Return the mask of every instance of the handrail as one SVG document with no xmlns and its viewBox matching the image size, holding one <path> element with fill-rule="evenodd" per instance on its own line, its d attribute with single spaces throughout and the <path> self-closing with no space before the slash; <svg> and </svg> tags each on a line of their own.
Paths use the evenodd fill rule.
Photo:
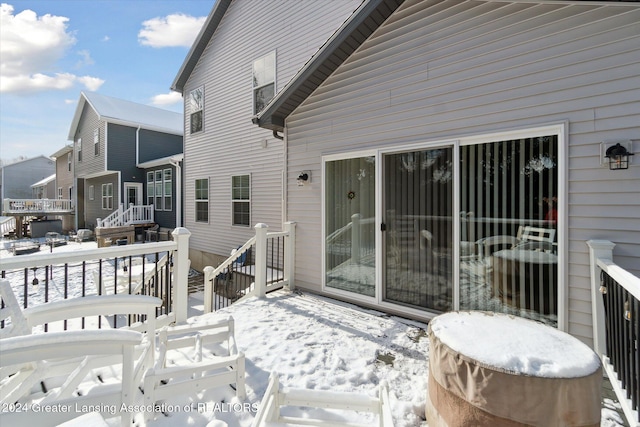
<svg viewBox="0 0 640 427">
<path fill-rule="evenodd" d="M 13 199 L 5 198 L 3 201 L 3 212 L 6 214 L 18 214 L 41 213 L 66 213 L 74 211 L 73 201 L 69 199 Z"/>
<path fill-rule="evenodd" d="M 154 222 L 154 212 L 153 205 L 132 205 L 127 209 L 125 211 L 121 203 L 118 208 L 104 219 L 98 219 L 97 223 L 97 227 L 117 227 L 130 225 L 138 223 Z"/>
<path fill-rule="evenodd" d="M 637 386 L 638 365 L 634 363 L 638 360 L 638 341 L 640 341 L 640 333 L 637 328 L 639 312 L 638 306 L 640 299 L 640 278 L 614 263 L 613 258 L 614 243 L 603 240 L 590 240 L 586 242 L 589 247 L 591 284 L 592 314 L 594 349 L 602 359 L 603 368 L 621 405 L 624 414 L 631 426 L 640 422 L 639 393 Z"/>
</svg>

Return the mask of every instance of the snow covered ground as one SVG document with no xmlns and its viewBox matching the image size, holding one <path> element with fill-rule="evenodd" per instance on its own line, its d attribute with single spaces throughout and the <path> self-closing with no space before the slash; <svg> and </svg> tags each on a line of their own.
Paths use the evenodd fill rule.
<svg viewBox="0 0 640 427">
<path fill-rule="evenodd" d="M 307 293 L 279 291 L 268 295 L 265 299 L 250 298 L 214 313 L 203 315 L 202 292 L 190 294 L 189 323 L 207 322 L 214 318 L 234 316 L 238 346 L 246 355 L 246 375 L 247 397 L 243 402 L 237 401 L 233 390 L 229 387 L 208 390 L 193 396 L 180 395 L 163 402 L 168 410 L 146 425 L 153 427 L 185 426 L 214 427 L 224 426 L 250 427 L 257 407 L 266 389 L 270 372 L 278 372 L 282 386 L 322 390 L 351 391 L 377 396 L 378 384 L 385 379 L 389 384 L 390 398 L 395 425 L 399 427 L 426 426 L 424 405 L 426 397 L 428 364 L 428 341 L 426 335 L 426 324 L 399 318 Z M 611 427 L 624 425 L 611 399 L 605 399 L 601 426 Z M 368 423 L 369 415 L 341 413 L 347 420 Z M 53 249 L 62 251 L 89 248 L 93 243 L 71 244 Z M 170 363 L 183 363 L 184 359 L 177 355 Z M 141 415 L 135 417 L 136 425 L 144 426 Z M 109 420 L 109 425 L 117 425 L 119 421 L 114 418 Z M 102 376 L 107 383 L 115 379 Z M 2 251 L 0 256 L 12 256 Z"/>
</svg>

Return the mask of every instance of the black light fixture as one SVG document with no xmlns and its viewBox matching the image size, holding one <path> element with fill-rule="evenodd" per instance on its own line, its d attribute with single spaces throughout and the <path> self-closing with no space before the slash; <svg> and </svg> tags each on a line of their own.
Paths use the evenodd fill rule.
<svg viewBox="0 0 640 427">
<path fill-rule="evenodd" d="M 628 152 L 626 148 L 619 143 L 618 143 L 606 149 L 605 158 L 609 158 L 609 170 L 617 170 L 628 169 L 629 165 L 629 157 L 635 154 Z"/>
</svg>

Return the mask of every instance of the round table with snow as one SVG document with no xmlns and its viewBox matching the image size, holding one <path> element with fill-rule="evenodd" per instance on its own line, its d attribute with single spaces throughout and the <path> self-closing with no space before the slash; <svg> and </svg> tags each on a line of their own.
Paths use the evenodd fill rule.
<svg viewBox="0 0 640 427">
<path fill-rule="evenodd" d="M 494 313 L 472 311 L 447 313 L 436 317 L 429 324 L 429 374 L 426 413 L 429 426 L 599 426 L 601 418 L 601 390 L 602 372 L 599 358 L 590 348 L 575 338 L 554 328 L 518 317 Z"/>
</svg>

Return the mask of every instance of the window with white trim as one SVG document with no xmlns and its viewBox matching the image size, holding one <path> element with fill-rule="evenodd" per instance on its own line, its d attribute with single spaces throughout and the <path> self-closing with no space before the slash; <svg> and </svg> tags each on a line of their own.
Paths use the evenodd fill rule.
<svg viewBox="0 0 640 427">
<path fill-rule="evenodd" d="M 78 162 L 81 162 L 82 160 L 82 139 L 80 138 L 79 137 L 76 143 L 77 157 Z"/>
<path fill-rule="evenodd" d="M 57 197 L 58 199 L 62 199 L 63 197 L 63 191 L 62 187 L 58 187 L 57 192 Z"/>
<path fill-rule="evenodd" d="M 274 97 L 275 93 L 276 59 L 276 52 L 274 51 L 253 62 L 252 80 L 253 94 L 253 114 L 257 114 L 264 109 L 270 100 Z"/>
<path fill-rule="evenodd" d="M 112 183 L 108 183 L 106 184 L 102 184 L 102 209 L 107 210 L 113 210 L 113 185 Z"/>
<path fill-rule="evenodd" d="M 149 171 L 148 173 L 147 171 L 147 205 L 153 205 L 154 203 L 154 173 L 153 171 Z"/>
<path fill-rule="evenodd" d="M 89 188 L 89 200 L 93 201 L 95 198 L 95 190 L 94 185 L 90 185 Z"/>
<path fill-rule="evenodd" d="M 190 118 L 190 131 L 192 134 L 203 130 L 203 119 L 204 97 L 204 86 L 200 86 L 190 92 L 189 98 Z"/>
<path fill-rule="evenodd" d="M 94 131 L 94 155 L 96 155 L 96 156 L 100 154 L 99 137 L 99 128 L 96 128 Z"/>
<path fill-rule="evenodd" d="M 67 158 L 67 168 L 70 173 L 72 169 L 72 154 L 73 153 L 69 152 Z"/>
<path fill-rule="evenodd" d="M 237 176 L 232 176 L 232 225 L 250 226 L 250 175 L 239 175 Z"/>
<path fill-rule="evenodd" d="M 208 177 L 203 179 L 195 179 L 195 222 L 209 222 L 209 181 Z"/>
<path fill-rule="evenodd" d="M 172 170 L 169 168 L 163 170 L 163 207 L 165 211 L 172 211 Z"/>
<path fill-rule="evenodd" d="M 162 201 L 163 190 L 162 185 L 162 170 L 156 170 L 154 173 L 155 177 L 154 180 L 155 206 L 155 210 L 163 210 Z"/>
</svg>

